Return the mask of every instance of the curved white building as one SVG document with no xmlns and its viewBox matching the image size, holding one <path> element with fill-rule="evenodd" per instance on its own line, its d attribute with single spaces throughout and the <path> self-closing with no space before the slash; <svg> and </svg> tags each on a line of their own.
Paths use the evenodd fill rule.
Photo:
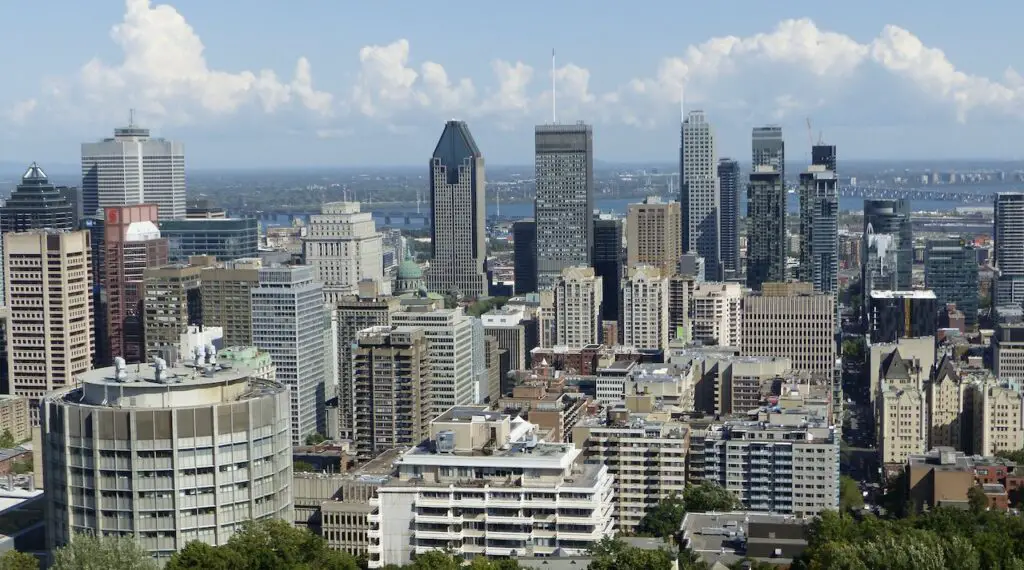
<svg viewBox="0 0 1024 570">
<path fill-rule="evenodd" d="M 224 544 L 244 520 L 270 518 L 293 519 L 289 391 L 275 382 L 253 378 L 249 367 L 216 363 L 216 356 L 199 351 L 196 361 L 168 368 L 161 360 L 158 365 L 118 365 L 81 374 L 76 386 L 49 394 L 42 402 L 42 447 L 46 486 L 48 546 L 51 550 L 68 542 L 74 532 L 132 535 L 159 560 L 165 560 L 193 539 L 215 545 Z"/>
</svg>

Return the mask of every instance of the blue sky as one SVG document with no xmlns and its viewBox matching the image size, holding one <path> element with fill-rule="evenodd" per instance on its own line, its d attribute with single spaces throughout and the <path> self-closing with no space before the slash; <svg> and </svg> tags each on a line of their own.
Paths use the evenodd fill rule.
<svg viewBox="0 0 1024 570">
<path fill-rule="evenodd" d="M 426 162 L 447 118 L 466 119 L 490 164 L 524 164 L 532 161 L 532 125 L 550 120 L 551 48 L 557 49 L 559 119 L 593 122 L 597 158 L 612 161 L 671 161 L 678 150 L 679 93 L 685 91 L 687 106 L 703 108 L 719 132 L 719 154 L 749 158 L 749 128 L 762 123 L 782 123 L 793 160 L 808 153 L 807 116 L 845 158 L 1022 158 L 1024 143 L 1024 80 L 1024 40 L 1016 29 L 1024 14 L 1024 2 L 993 1 L 983 4 L 934 0 L 835 2 L 792 0 L 784 2 L 590 1 L 478 3 L 432 2 L 245 1 L 50 0 L 0 3 L 0 54 L 0 160 L 77 163 L 80 142 L 102 137 L 126 120 L 129 106 L 157 134 L 185 141 L 189 165 L 201 167 L 409 165 Z"/>
</svg>

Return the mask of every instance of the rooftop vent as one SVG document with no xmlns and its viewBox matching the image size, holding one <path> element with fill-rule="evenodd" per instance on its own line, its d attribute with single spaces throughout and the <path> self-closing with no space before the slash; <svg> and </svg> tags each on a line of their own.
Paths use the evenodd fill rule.
<svg viewBox="0 0 1024 570">
<path fill-rule="evenodd" d="M 438 433 L 436 443 L 438 453 L 454 453 L 456 445 L 455 440 L 455 433 L 450 430 L 445 430 Z"/>
<path fill-rule="evenodd" d="M 168 379 L 166 374 L 167 368 L 167 363 L 163 358 L 155 357 L 152 364 L 154 371 L 154 380 L 159 383 L 167 383 Z"/>
<path fill-rule="evenodd" d="M 126 382 L 126 362 L 124 358 L 119 356 L 114 358 L 115 377 L 116 382 Z"/>
</svg>

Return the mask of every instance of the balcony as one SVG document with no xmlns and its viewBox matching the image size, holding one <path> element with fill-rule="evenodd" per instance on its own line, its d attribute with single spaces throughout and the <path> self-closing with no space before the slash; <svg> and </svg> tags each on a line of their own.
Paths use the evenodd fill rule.
<svg viewBox="0 0 1024 570">
<path fill-rule="evenodd" d="M 381 537 L 381 529 L 371 529 L 367 531 L 367 537 L 372 540 L 379 540 Z"/>
<path fill-rule="evenodd" d="M 444 540 L 461 541 L 463 537 L 463 534 L 461 530 L 454 531 L 454 530 L 443 531 L 433 530 L 416 530 L 414 532 L 417 540 L 423 539 Z"/>
<path fill-rule="evenodd" d="M 456 524 L 461 523 L 462 521 L 462 517 L 457 517 L 449 515 L 433 515 L 414 513 L 413 520 L 418 523 Z"/>
<path fill-rule="evenodd" d="M 381 521 L 381 515 L 378 513 L 371 513 L 367 515 L 367 519 L 368 523 L 374 524 L 375 523 L 379 525 Z"/>
</svg>

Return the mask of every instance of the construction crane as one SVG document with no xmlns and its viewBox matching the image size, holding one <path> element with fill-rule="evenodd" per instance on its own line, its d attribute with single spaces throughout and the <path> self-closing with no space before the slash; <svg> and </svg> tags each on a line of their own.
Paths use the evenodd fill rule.
<svg viewBox="0 0 1024 570">
<path fill-rule="evenodd" d="M 813 131 L 811 119 L 810 117 L 806 117 L 807 135 L 810 148 L 814 146 L 813 135 Z"/>
</svg>

